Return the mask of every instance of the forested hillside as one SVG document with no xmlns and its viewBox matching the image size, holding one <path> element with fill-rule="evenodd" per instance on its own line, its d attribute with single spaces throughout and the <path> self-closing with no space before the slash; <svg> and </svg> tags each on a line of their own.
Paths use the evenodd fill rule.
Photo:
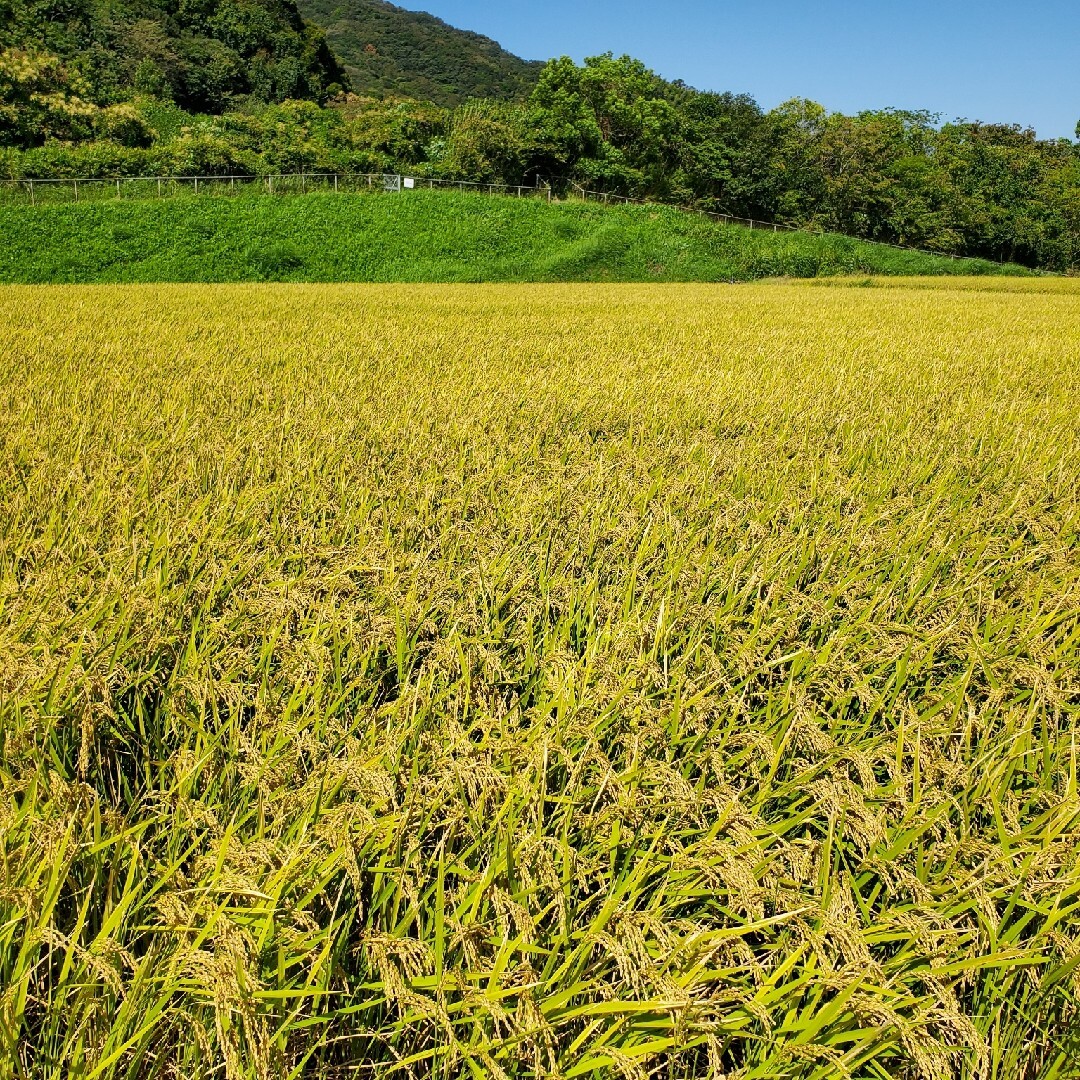
<svg viewBox="0 0 1080 1080">
<path fill-rule="evenodd" d="M 101 0 L 0 0 L 0 51 L 0 88 L 0 145 L 86 137 L 90 105 L 115 105 L 138 94 L 171 100 L 194 113 L 218 113 L 246 98 L 267 102 L 298 98 L 321 100 L 342 90 L 345 77 L 319 28 L 304 21 L 292 0 Z"/>
<path fill-rule="evenodd" d="M 471 98 L 513 99 L 526 96 L 544 65 L 528 62 L 506 51 L 495 41 L 476 33 L 460 30 L 427 13 L 409 11 L 382 0 L 298 0 L 304 17 L 325 28 L 328 42 L 347 71 L 354 91 L 362 95 L 412 97 L 451 107 Z"/>
</svg>

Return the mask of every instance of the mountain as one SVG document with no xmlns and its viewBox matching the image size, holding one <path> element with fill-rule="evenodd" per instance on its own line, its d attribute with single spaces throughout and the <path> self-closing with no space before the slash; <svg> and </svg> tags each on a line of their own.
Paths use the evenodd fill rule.
<svg viewBox="0 0 1080 1080">
<path fill-rule="evenodd" d="M 302 16 L 325 29 L 327 41 L 349 75 L 353 91 L 364 96 L 405 96 L 453 107 L 471 98 L 515 99 L 529 92 L 543 65 L 521 59 L 480 34 L 458 29 L 429 14 L 406 10 L 384 0 L 298 0 Z"/>
<path fill-rule="evenodd" d="M 243 98 L 268 101 L 302 98 L 320 100 L 341 90 L 345 77 L 327 46 L 321 30 L 306 23 L 292 0 L 0 0 L 0 96 L 44 100 L 65 92 L 100 105 L 128 100 L 134 92 L 168 98 L 192 112 L 221 112 Z"/>
</svg>

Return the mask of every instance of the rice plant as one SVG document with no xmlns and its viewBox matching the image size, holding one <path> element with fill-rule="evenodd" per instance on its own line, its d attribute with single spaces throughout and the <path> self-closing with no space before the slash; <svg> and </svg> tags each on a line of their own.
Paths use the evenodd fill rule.
<svg viewBox="0 0 1080 1080">
<path fill-rule="evenodd" d="M 1080 1076 L 1080 820 L 1076 732 L 1080 703 L 1080 289 L 1070 282 L 875 288 L 656 286 L 191 286 L 0 288 L 0 1074 L 20 1080 L 252 1080 L 362 1077 L 1043 1080 Z"/>
</svg>

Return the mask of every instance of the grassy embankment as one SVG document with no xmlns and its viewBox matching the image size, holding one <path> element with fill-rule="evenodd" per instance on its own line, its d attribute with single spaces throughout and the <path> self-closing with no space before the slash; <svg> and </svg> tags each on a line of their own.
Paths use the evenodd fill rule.
<svg viewBox="0 0 1080 1080">
<path fill-rule="evenodd" d="M 772 276 L 805 277 L 841 274 L 979 274 L 1026 273 L 1023 269 L 974 260 L 953 260 L 864 243 L 838 236 L 763 232 L 719 225 L 671 209 L 565 204 L 420 190 L 394 197 L 354 195 L 199 197 L 42 207 L 0 206 L 0 281 L 14 283 L 302 281 L 346 282 L 681 281 L 743 281 Z"/>
<path fill-rule="evenodd" d="M 19 1077 L 276 1079 L 366 1076 L 626 1078 L 736 1076 L 749 1080 L 1066 1080 L 1080 1058 L 1080 829 L 1076 727 L 1080 717 L 1080 292 L 1072 281 L 1025 282 L 1010 289 L 745 287 L 166 286 L 0 289 L 0 1074 Z"/>
</svg>

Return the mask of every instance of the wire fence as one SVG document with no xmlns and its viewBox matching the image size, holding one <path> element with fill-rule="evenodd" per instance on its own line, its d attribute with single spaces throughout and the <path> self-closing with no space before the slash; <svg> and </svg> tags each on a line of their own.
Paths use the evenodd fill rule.
<svg viewBox="0 0 1080 1080">
<path fill-rule="evenodd" d="M 536 179 L 532 186 L 408 176 L 394 173 L 302 172 L 274 174 L 143 176 L 96 178 L 44 178 L 0 179 L 0 202 L 39 205 L 141 199 L 224 196 L 247 194 L 286 195 L 317 193 L 383 193 L 422 189 L 448 189 L 482 194 L 553 200 L 557 183 L 561 196 L 610 205 L 632 205 L 679 210 L 727 225 L 768 232 L 794 232 L 828 235 L 824 230 L 747 218 L 690 206 L 656 201 L 591 190 L 568 178 Z M 957 260 L 974 257 L 890 242 L 850 236 L 848 238 L 896 250 Z"/>
<path fill-rule="evenodd" d="M 648 206 L 659 208 L 674 208 L 682 212 L 701 216 L 720 223 L 766 232 L 795 232 L 820 236 L 833 235 L 895 250 L 957 260 L 962 259 L 971 259 L 976 257 L 877 240 L 869 239 L 802 226 L 757 220 L 680 204 L 658 202 L 591 190 L 564 178 L 556 178 L 567 183 L 576 196 L 585 201 L 601 202 L 606 205 L 621 204 Z"/>
<path fill-rule="evenodd" d="M 40 205 L 59 203 L 99 202 L 129 199 L 155 199 L 238 195 L 243 194 L 288 195 L 324 192 L 350 193 L 367 192 L 393 192 L 422 188 L 446 188 L 520 197 L 551 197 L 549 189 L 536 186 L 446 180 L 389 173 L 300 172 L 276 174 L 137 176 L 98 178 L 33 178 L 0 180 L 0 200 L 9 203 Z"/>
<path fill-rule="evenodd" d="M 581 200 L 599 202 L 606 205 L 621 204 L 671 208 L 705 217 L 725 224 L 766 231 L 782 231 L 805 232 L 805 229 L 797 226 L 757 220 L 680 204 L 666 203 L 591 190 L 564 178 L 555 178 L 559 181 L 567 184 L 570 191 Z"/>
</svg>

